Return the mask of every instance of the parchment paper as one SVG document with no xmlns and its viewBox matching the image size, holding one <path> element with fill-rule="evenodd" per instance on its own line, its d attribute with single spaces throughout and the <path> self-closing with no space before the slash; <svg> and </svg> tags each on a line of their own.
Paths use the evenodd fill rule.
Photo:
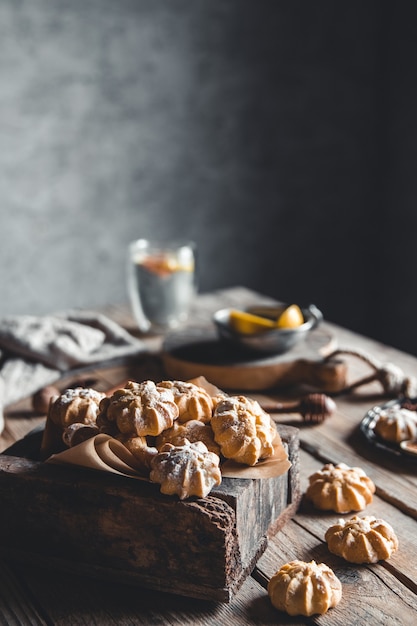
<svg viewBox="0 0 417 626">
<path fill-rule="evenodd" d="M 121 442 L 105 434 L 98 434 L 92 438 L 73 447 L 53 455 L 45 461 L 49 463 L 71 465 L 120 474 L 148 481 L 148 477 L 143 475 L 139 464 L 134 457 Z M 274 451 L 273 455 L 267 459 L 260 461 L 254 466 L 248 466 L 228 460 L 220 464 L 222 477 L 250 479 L 265 479 L 280 476 L 287 472 L 291 465 L 288 456 L 278 432 L 277 432 L 273 443 Z M 190 381 L 204 388 L 212 395 L 223 393 L 201 377 Z"/>
</svg>

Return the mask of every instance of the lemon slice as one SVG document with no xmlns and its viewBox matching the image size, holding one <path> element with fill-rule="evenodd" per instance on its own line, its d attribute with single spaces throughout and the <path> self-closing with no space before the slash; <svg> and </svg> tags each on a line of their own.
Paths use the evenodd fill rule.
<svg viewBox="0 0 417 626">
<path fill-rule="evenodd" d="M 304 317 L 300 308 L 298 305 L 293 304 L 286 308 L 283 312 L 278 318 L 276 322 L 276 327 L 281 328 L 295 328 L 301 326 L 304 322 Z"/>
<path fill-rule="evenodd" d="M 232 329 L 242 334 L 248 335 L 275 328 L 276 326 L 276 322 L 266 318 L 242 311 L 236 310 L 231 310 L 229 314 L 229 324 Z"/>
</svg>

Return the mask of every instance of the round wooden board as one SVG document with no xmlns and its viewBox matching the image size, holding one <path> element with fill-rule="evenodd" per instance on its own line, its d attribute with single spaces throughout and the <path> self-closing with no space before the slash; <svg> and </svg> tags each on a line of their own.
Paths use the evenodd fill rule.
<svg viewBox="0 0 417 626">
<path fill-rule="evenodd" d="M 162 359 L 167 375 L 173 379 L 186 380 L 203 376 L 211 383 L 223 389 L 262 390 L 305 383 L 326 391 L 336 391 L 343 387 L 346 376 L 344 364 L 339 361 L 323 361 L 324 357 L 331 353 L 336 348 L 336 342 L 331 332 L 323 327 L 319 327 L 309 333 L 305 340 L 286 353 L 274 356 L 260 357 L 218 338 L 217 333 L 197 328 L 171 334 L 166 339 L 163 346 Z"/>
</svg>

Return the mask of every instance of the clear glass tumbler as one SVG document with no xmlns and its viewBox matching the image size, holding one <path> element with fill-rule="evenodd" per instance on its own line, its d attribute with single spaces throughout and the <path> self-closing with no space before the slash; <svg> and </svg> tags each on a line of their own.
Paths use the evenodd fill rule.
<svg viewBox="0 0 417 626">
<path fill-rule="evenodd" d="M 140 330 L 144 332 L 150 331 L 163 332 L 179 326 L 187 319 L 191 304 L 196 294 L 196 247 L 194 242 L 162 242 L 145 239 L 139 239 L 130 243 L 128 250 L 128 288 L 130 300 L 135 318 Z"/>
</svg>

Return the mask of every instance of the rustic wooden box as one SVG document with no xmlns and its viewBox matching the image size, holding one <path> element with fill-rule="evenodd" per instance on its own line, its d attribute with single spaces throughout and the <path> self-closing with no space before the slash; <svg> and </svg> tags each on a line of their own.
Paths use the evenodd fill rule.
<svg viewBox="0 0 417 626">
<path fill-rule="evenodd" d="M 278 427 L 292 465 L 284 476 L 262 480 L 227 479 L 206 498 L 183 501 L 160 494 L 158 485 L 84 469 L 48 465 L 38 461 L 41 433 L 35 433 L 25 438 L 0 455 L 0 494 L 2 509 L 0 520 L 0 549 L 3 555 L 20 560 L 31 560 L 52 567 L 182 595 L 225 602 L 229 602 L 266 548 L 269 536 L 276 533 L 294 513 L 300 499 L 298 441 L 298 429 L 290 427 Z"/>
</svg>

